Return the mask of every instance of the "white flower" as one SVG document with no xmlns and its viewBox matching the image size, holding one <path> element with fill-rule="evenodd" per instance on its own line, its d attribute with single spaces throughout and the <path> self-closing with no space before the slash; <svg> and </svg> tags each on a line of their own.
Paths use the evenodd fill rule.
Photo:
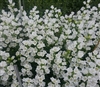
<svg viewBox="0 0 100 87">
<path fill-rule="evenodd" d="M 35 31 L 36 32 L 32 32 L 32 35 L 31 33 L 29 37 L 32 39 L 37 36 L 37 32 Z"/>
<path fill-rule="evenodd" d="M 10 4 L 12 4 L 12 0 L 8 0 Z"/>
<path fill-rule="evenodd" d="M 44 21 L 45 24 L 48 24 L 48 20 L 46 18 Z"/>
<path fill-rule="evenodd" d="M 97 56 L 97 58 L 99 58 L 100 60 L 100 52 Z"/>
<path fill-rule="evenodd" d="M 51 9 L 54 9 L 54 6 L 52 4 Z"/>
<path fill-rule="evenodd" d="M 81 57 L 85 54 L 84 53 L 83 51 L 78 51 L 78 57 L 81 58 L 83 58 Z"/>
<path fill-rule="evenodd" d="M 35 84 L 31 83 L 30 84 L 29 82 L 27 87 L 36 87 Z M 25 85 L 24 87 L 26 87 Z"/>
<path fill-rule="evenodd" d="M 88 74 L 88 68 L 84 69 L 82 69 L 82 73 L 84 74 Z"/>
<path fill-rule="evenodd" d="M 7 81 L 9 76 L 7 75 L 3 75 L 2 78 L 3 81 Z"/>
<path fill-rule="evenodd" d="M 46 51 L 42 51 L 44 52 L 38 52 L 37 55 L 43 57 L 46 53 Z"/>
<path fill-rule="evenodd" d="M 38 35 L 37 38 L 39 40 L 41 40 L 43 37 L 44 36 Z"/>
<path fill-rule="evenodd" d="M 28 78 L 24 78 L 22 80 L 25 82 L 29 82 L 27 83 L 33 82 L 32 79 Z"/>
<path fill-rule="evenodd" d="M 76 47 L 77 43 L 76 41 L 71 43 L 68 45 L 68 50 L 72 50 Z"/>
<path fill-rule="evenodd" d="M 55 84 L 60 83 L 60 80 L 58 80 L 53 77 L 50 78 L 53 84 L 54 83 Z"/>
<path fill-rule="evenodd" d="M 52 38 L 51 38 L 47 36 L 46 39 L 48 43 L 48 44 L 52 44 L 53 42 Z"/>
<path fill-rule="evenodd" d="M 22 75 L 26 75 L 27 70 L 23 68 L 21 69 Z"/>
<path fill-rule="evenodd" d="M 88 77 L 87 86 L 88 87 L 95 87 L 95 86 L 97 83 L 97 79 L 92 77 Z"/>
<path fill-rule="evenodd" d="M 87 0 L 87 1 L 89 4 L 91 0 Z"/>
<path fill-rule="evenodd" d="M 22 42 L 24 43 L 22 44 L 30 46 L 32 43 L 30 40 L 26 40 Z"/>
<path fill-rule="evenodd" d="M 48 87 L 55 87 L 55 85 L 53 83 L 49 82 L 48 85 Z"/>
<path fill-rule="evenodd" d="M 58 57 L 59 58 L 55 57 L 57 58 L 53 61 L 58 64 L 62 63 L 62 59 Z"/>
<path fill-rule="evenodd" d="M 42 65 L 43 64 L 47 64 L 47 60 L 43 59 L 40 59 Z"/>
<path fill-rule="evenodd" d="M 7 64 L 5 61 L 1 61 L 0 63 L 0 67 L 4 67 L 8 65 Z"/>
<path fill-rule="evenodd" d="M 45 47 L 45 44 L 41 41 L 39 41 L 37 45 L 37 49 L 38 47 L 39 49 Z"/>
<path fill-rule="evenodd" d="M 82 49 L 83 47 L 82 43 L 81 45 L 80 43 L 77 47 L 79 48 L 77 49 Z"/>
<path fill-rule="evenodd" d="M 30 64 L 26 63 L 23 65 L 26 69 L 30 69 L 31 71 L 32 68 Z"/>
<path fill-rule="evenodd" d="M 50 53 L 58 52 L 60 49 L 59 47 L 52 47 L 54 48 L 50 49 Z"/>
<path fill-rule="evenodd" d="M 78 40 L 79 44 L 80 42 L 83 43 L 84 39 L 84 37 L 79 37 Z"/>
<path fill-rule="evenodd" d="M 29 20 L 28 23 L 28 25 L 30 25 L 34 24 L 34 20 Z"/>
<path fill-rule="evenodd" d="M 100 54 L 98 54 L 98 52 L 99 51 L 95 50 L 94 49 L 93 54 L 98 56 L 100 59 L 99 55 L 100 56 Z"/>
<path fill-rule="evenodd" d="M 10 66 L 7 66 L 7 69 L 10 71 L 14 70 L 14 67 L 12 65 L 8 65 Z"/>
<path fill-rule="evenodd" d="M 98 66 L 100 66 L 100 59 L 96 59 L 95 61 Z"/>
<path fill-rule="evenodd" d="M 2 69 L 0 69 L 0 76 L 4 75 L 5 71 Z"/>
<path fill-rule="evenodd" d="M 100 2 L 98 5 L 99 9 L 100 7 Z"/>
<path fill-rule="evenodd" d="M 87 31 L 90 33 L 88 34 L 93 34 L 95 32 L 92 30 Z"/>
<path fill-rule="evenodd" d="M 50 71 L 48 67 L 49 66 L 42 66 L 42 69 L 44 69 L 45 73 L 48 74 L 50 73 Z"/>
<path fill-rule="evenodd" d="M 21 62 L 24 62 L 25 61 L 25 57 L 20 57 Z"/>
<path fill-rule="evenodd" d="M 33 45 L 36 45 L 37 43 L 36 39 L 35 41 L 34 39 L 32 42 Z"/>
<path fill-rule="evenodd" d="M 40 75 L 36 75 L 35 78 L 36 79 L 37 79 L 39 83 L 43 82 L 44 78 L 45 79 L 44 75 L 38 76 Z"/>
<path fill-rule="evenodd" d="M 99 87 L 99 84 L 97 84 L 93 87 Z"/>
<path fill-rule="evenodd" d="M 84 82 L 80 84 L 80 87 L 85 87 L 85 83 Z"/>
<path fill-rule="evenodd" d="M 89 73 L 93 75 L 97 74 L 96 73 L 96 70 L 92 68 L 89 68 Z"/>
<path fill-rule="evenodd" d="M 72 31 L 69 29 L 68 29 L 64 32 L 69 35 Z"/>
<path fill-rule="evenodd" d="M 82 80 L 85 82 L 88 78 L 87 76 L 82 76 Z"/>
</svg>

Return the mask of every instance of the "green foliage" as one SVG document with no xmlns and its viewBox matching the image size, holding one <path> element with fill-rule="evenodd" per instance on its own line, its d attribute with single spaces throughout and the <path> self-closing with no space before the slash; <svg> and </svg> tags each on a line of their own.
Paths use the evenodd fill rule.
<svg viewBox="0 0 100 87">
<path fill-rule="evenodd" d="M 64 16 L 64 14 L 69 14 L 72 12 L 70 11 L 77 12 L 83 5 L 83 1 L 87 1 L 85 0 L 21 0 L 22 2 L 22 6 L 23 4 L 24 8 L 27 12 L 28 14 L 30 10 L 35 6 L 39 7 L 37 8 L 40 12 L 40 15 L 43 15 L 43 12 L 46 10 L 44 9 L 49 9 L 51 5 L 53 5 L 59 9 L 61 9 Z M 1 13 L 1 9 L 9 10 L 7 8 L 8 0 L 0 0 L 0 11 Z M 98 3 L 100 3 L 100 0 L 91 0 L 91 6 L 97 6 Z M 16 3 L 16 7 L 19 8 L 18 1 L 20 0 L 12 0 Z"/>
<path fill-rule="evenodd" d="M 44 9 L 49 9 L 51 5 L 54 5 L 54 7 L 58 7 L 56 8 L 61 9 L 63 14 L 70 14 L 71 11 L 74 11 L 75 12 L 80 9 L 83 5 L 83 0 L 28 0 L 24 1 L 25 5 L 24 4 L 25 8 L 25 9 L 28 13 L 29 9 L 30 9 L 34 6 L 35 6 L 39 7 L 37 8 L 40 12 L 41 15 L 43 15 L 43 12 L 46 10 Z"/>
<path fill-rule="evenodd" d="M 0 13 L 2 9 L 3 9 L 7 10 L 7 6 L 8 2 L 7 0 L 0 0 Z"/>
</svg>

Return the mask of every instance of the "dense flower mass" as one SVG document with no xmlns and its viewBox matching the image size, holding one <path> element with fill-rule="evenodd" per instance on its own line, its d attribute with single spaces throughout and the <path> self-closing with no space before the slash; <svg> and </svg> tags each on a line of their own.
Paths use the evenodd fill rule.
<svg viewBox="0 0 100 87">
<path fill-rule="evenodd" d="M 38 16 L 39 11 L 36 10 L 36 6 L 31 10 L 29 16 L 27 16 L 27 14 L 23 9 L 21 15 L 20 10 L 14 7 L 15 3 L 12 2 L 12 0 L 9 0 L 9 11 L 7 12 L 3 10 L 2 9 L 2 14 L 0 14 L 0 84 L 4 86 L 11 87 L 20 87 L 14 68 L 14 65 L 17 65 L 20 73 L 20 75 L 22 82 L 23 87 L 99 87 L 100 85 L 100 43 L 99 45 L 100 39 L 100 4 L 98 4 L 98 7 L 93 6 L 92 8 L 89 4 L 90 0 L 86 0 L 88 1 L 83 3 L 86 5 L 80 9 L 75 15 L 73 11 L 70 15 L 61 16 L 61 10 L 51 6 L 50 10 L 45 10 L 43 17 Z"/>
</svg>

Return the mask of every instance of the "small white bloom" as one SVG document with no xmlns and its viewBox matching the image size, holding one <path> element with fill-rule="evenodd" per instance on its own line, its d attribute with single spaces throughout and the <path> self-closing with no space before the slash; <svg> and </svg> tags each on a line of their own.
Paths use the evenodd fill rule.
<svg viewBox="0 0 100 87">
<path fill-rule="evenodd" d="M 22 44 L 30 46 L 32 43 L 32 41 L 30 40 L 26 40 L 22 42 L 24 43 Z"/>
<path fill-rule="evenodd" d="M 36 37 L 38 38 L 36 39 L 40 40 L 44 37 L 40 35 Z"/>
<path fill-rule="evenodd" d="M 52 38 L 48 37 L 46 37 L 46 39 L 48 43 L 49 44 L 53 43 L 53 42 Z"/>
<path fill-rule="evenodd" d="M 32 43 L 34 45 L 38 44 L 37 43 L 37 41 L 33 40 Z"/>
<path fill-rule="evenodd" d="M 55 60 L 54 60 L 56 64 L 58 64 L 62 63 L 62 59 L 58 57 L 57 59 L 57 56 Z"/>
<path fill-rule="evenodd" d="M 84 82 L 80 84 L 80 87 L 85 87 L 85 83 Z"/>
<path fill-rule="evenodd" d="M 9 3 L 12 4 L 12 0 L 9 0 Z"/>
<path fill-rule="evenodd" d="M 98 53 L 97 58 L 100 58 L 100 54 L 99 55 Z"/>
<path fill-rule="evenodd" d="M 9 76 L 8 75 L 4 75 L 3 77 L 2 75 L 2 80 L 5 81 L 7 81 Z"/>
<path fill-rule="evenodd" d="M 20 58 L 21 62 L 25 61 L 25 57 L 22 57 Z"/>
<path fill-rule="evenodd" d="M 37 32 L 35 31 L 36 32 L 32 32 L 32 35 L 31 33 L 29 37 L 32 39 L 37 36 Z"/>
<path fill-rule="evenodd" d="M 42 51 L 44 52 L 38 52 L 37 55 L 43 57 L 46 53 L 46 51 Z"/>
<path fill-rule="evenodd" d="M 28 25 L 30 25 L 34 24 L 34 21 L 33 20 L 29 20 L 28 23 Z"/>
<path fill-rule="evenodd" d="M 52 4 L 51 9 L 54 9 L 54 6 Z"/>
<path fill-rule="evenodd" d="M 99 56 L 97 54 L 99 53 L 97 52 L 99 51 L 95 50 L 94 49 L 93 54 Z M 99 55 L 100 57 L 100 54 Z"/>
<path fill-rule="evenodd" d="M 14 70 L 14 68 L 11 64 L 10 66 L 7 66 L 7 69 L 10 71 Z"/>
<path fill-rule="evenodd" d="M 85 37 L 79 37 L 78 40 L 79 44 L 81 41 L 83 44 L 84 38 Z"/>
<path fill-rule="evenodd" d="M 95 32 L 93 30 L 89 30 L 88 33 L 91 34 Z"/>
<path fill-rule="evenodd" d="M 91 0 L 87 0 L 87 3 L 90 3 Z"/>
<path fill-rule="evenodd" d="M 7 64 L 5 61 L 1 61 L 0 63 L 0 67 L 4 67 L 8 65 Z"/>
<path fill-rule="evenodd" d="M 82 44 L 80 44 L 76 47 L 78 47 L 78 49 L 82 49 L 83 45 L 82 47 Z"/>
<path fill-rule="evenodd" d="M 23 66 L 27 69 L 32 69 L 31 65 L 27 63 L 26 62 Z"/>
<path fill-rule="evenodd" d="M 37 48 L 40 48 L 38 49 L 45 47 L 45 44 L 41 41 L 37 44 Z"/>
<path fill-rule="evenodd" d="M 50 53 L 58 52 L 60 49 L 59 47 L 52 47 L 54 48 L 50 49 Z"/>
<path fill-rule="evenodd" d="M 21 70 L 23 75 L 25 75 L 27 71 L 26 69 L 22 68 Z"/>
<path fill-rule="evenodd" d="M 2 69 L 0 69 L 0 76 L 4 75 L 5 71 Z"/>
<path fill-rule="evenodd" d="M 100 7 L 100 2 L 98 5 L 99 9 Z"/>
<path fill-rule="evenodd" d="M 84 52 L 82 51 L 78 51 L 78 57 L 81 58 L 84 54 Z"/>
<path fill-rule="evenodd" d="M 100 59 L 96 59 L 95 61 L 98 66 L 100 66 Z"/>
<path fill-rule="evenodd" d="M 70 34 L 72 31 L 69 29 L 68 28 L 65 32 L 66 34 Z"/>
</svg>

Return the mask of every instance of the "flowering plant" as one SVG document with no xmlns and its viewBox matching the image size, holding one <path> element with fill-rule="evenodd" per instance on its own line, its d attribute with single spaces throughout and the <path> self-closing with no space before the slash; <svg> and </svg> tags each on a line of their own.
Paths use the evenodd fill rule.
<svg viewBox="0 0 100 87">
<path fill-rule="evenodd" d="M 36 6 L 31 10 L 29 16 L 27 16 L 27 14 L 23 9 L 22 14 L 21 18 L 20 16 L 20 10 L 19 10 L 13 6 L 16 4 L 11 1 L 13 0 L 9 0 L 9 11 L 7 12 L 3 10 L 2 9 L 2 14 L 0 14 L 0 83 L 8 87 L 20 87 L 18 80 L 17 82 L 17 77 L 13 66 L 16 64 L 18 67 L 22 81 L 22 83 L 23 87 L 99 87 L 100 85 L 100 44 L 99 46 L 100 38 L 100 4 L 98 4 L 98 7 L 93 6 L 92 8 L 89 4 L 90 0 L 86 2 L 84 2 L 85 6 L 80 9 L 75 15 L 73 11 L 70 15 L 61 16 L 61 10 L 53 7 L 54 6 L 51 6 L 51 10 L 45 10 L 43 17 L 38 16 L 39 11 L 36 10 Z"/>
</svg>

